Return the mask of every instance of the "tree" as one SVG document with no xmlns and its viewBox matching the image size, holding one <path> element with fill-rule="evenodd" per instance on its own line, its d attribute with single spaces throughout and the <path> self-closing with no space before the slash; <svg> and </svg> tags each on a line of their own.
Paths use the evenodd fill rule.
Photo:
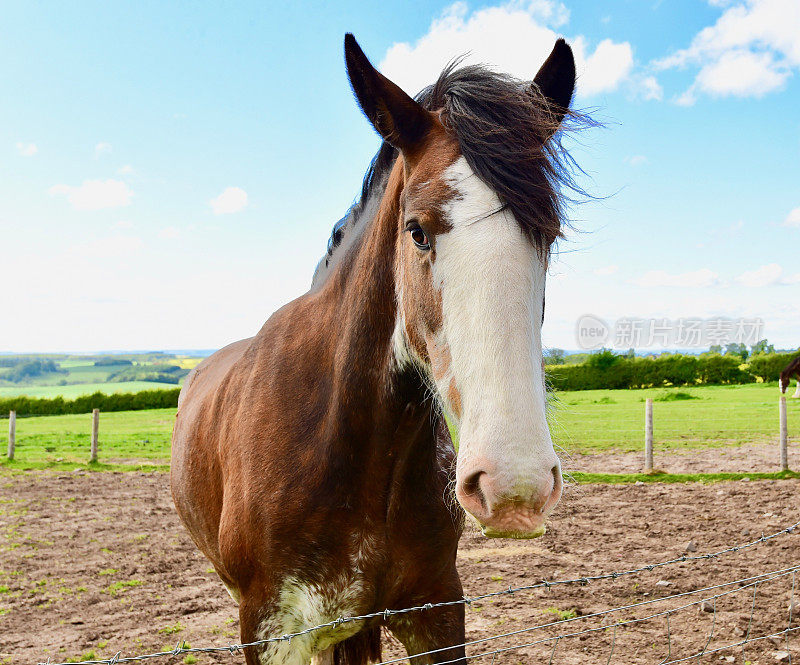
<svg viewBox="0 0 800 665">
<path fill-rule="evenodd" d="M 565 362 L 565 350 L 557 348 L 551 348 L 545 355 L 545 363 L 549 365 L 563 365 Z"/>
<path fill-rule="evenodd" d="M 729 343 L 726 347 L 726 355 L 737 355 L 741 357 L 742 361 L 746 361 L 749 355 L 748 349 L 745 344 L 741 343 Z"/>
<path fill-rule="evenodd" d="M 755 355 L 760 353 L 767 354 L 775 353 L 774 345 L 768 343 L 768 339 L 762 339 L 755 344 L 751 346 L 751 354 Z"/>
</svg>

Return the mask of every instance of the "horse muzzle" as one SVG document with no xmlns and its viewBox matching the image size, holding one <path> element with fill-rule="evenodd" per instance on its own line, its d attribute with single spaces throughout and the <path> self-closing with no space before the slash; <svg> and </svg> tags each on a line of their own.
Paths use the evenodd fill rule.
<svg viewBox="0 0 800 665">
<path fill-rule="evenodd" d="M 563 485 L 560 465 L 555 457 L 555 463 L 543 474 L 532 474 L 526 478 L 510 477 L 493 469 L 491 465 L 477 460 L 463 474 L 457 474 L 456 497 L 462 506 L 479 524 L 484 535 L 488 537 L 518 538 L 527 539 L 543 535 L 546 530 L 545 520 L 560 499 Z"/>
</svg>

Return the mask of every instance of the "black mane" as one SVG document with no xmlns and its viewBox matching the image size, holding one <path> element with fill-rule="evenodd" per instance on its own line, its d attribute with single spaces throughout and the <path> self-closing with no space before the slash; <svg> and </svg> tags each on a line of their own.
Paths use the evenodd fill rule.
<svg viewBox="0 0 800 665">
<path fill-rule="evenodd" d="M 442 123 L 457 139 L 462 153 L 471 168 L 498 196 L 509 208 L 522 228 L 540 250 L 545 251 L 562 235 L 562 186 L 581 193 L 572 179 L 569 167 L 574 164 L 560 144 L 563 127 L 555 119 L 548 102 L 535 85 L 475 64 L 458 68 L 457 60 L 444 69 L 435 83 L 421 91 L 416 99 L 426 110 L 441 111 Z M 372 216 L 385 190 L 388 175 L 399 153 L 384 140 L 364 176 L 360 197 L 334 227 L 326 254 L 317 266 L 313 284 L 322 278 L 344 240 Z M 585 117 L 570 111 L 565 118 L 566 123 L 586 121 Z"/>
</svg>

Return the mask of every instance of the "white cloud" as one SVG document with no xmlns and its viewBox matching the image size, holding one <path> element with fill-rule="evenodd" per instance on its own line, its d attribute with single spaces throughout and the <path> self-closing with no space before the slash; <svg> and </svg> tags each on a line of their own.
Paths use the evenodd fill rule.
<svg viewBox="0 0 800 665">
<path fill-rule="evenodd" d="M 707 268 L 699 269 L 699 270 L 673 274 L 662 270 L 652 270 L 647 272 L 634 282 L 640 286 L 647 287 L 674 287 L 695 288 L 715 286 L 721 283 L 717 274 Z"/>
<path fill-rule="evenodd" d="M 59 184 L 51 187 L 48 191 L 51 196 L 64 195 L 75 210 L 95 210 L 122 207 L 130 205 L 133 193 L 126 183 L 108 178 L 107 180 L 86 180 L 79 186 L 71 186 L 64 184 Z"/>
<path fill-rule="evenodd" d="M 587 97 L 598 93 L 614 91 L 619 87 L 620 83 L 628 77 L 633 67 L 633 50 L 628 42 L 616 43 L 609 39 L 602 40 L 591 55 L 587 55 L 587 47 L 584 37 L 577 37 L 573 43 L 578 74 L 577 90 L 580 95 Z"/>
<path fill-rule="evenodd" d="M 659 101 L 663 98 L 663 89 L 655 77 L 656 76 L 649 75 L 641 78 L 638 83 L 638 94 L 646 101 L 652 100 Z"/>
<path fill-rule="evenodd" d="M 107 142 L 101 142 L 95 145 L 94 152 L 96 158 L 106 154 L 110 154 L 112 151 L 112 145 Z"/>
<path fill-rule="evenodd" d="M 784 226 L 795 227 L 800 227 L 800 206 L 790 211 L 783 223 Z"/>
<path fill-rule="evenodd" d="M 128 164 L 122 166 L 116 171 L 120 175 L 130 175 L 134 173 L 134 170 L 132 166 Z"/>
<path fill-rule="evenodd" d="M 118 220 L 113 226 L 113 228 L 120 229 L 130 229 L 134 228 L 134 224 L 127 220 Z"/>
<path fill-rule="evenodd" d="M 718 60 L 702 67 L 697 76 L 696 85 L 700 90 L 716 96 L 760 97 L 767 93 L 780 88 L 790 74 L 786 68 L 776 68 L 773 56 L 768 53 L 756 53 L 745 51 L 732 51 L 722 54 Z"/>
<path fill-rule="evenodd" d="M 698 92 L 718 96 L 759 97 L 782 88 L 792 71 L 800 68 L 800 4 L 795 0 L 741 0 L 735 3 L 714 0 L 710 3 L 725 9 L 715 24 L 702 29 L 693 39 L 690 46 L 654 63 L 658 69 L 684 68 L 688 66 L 700 67 L 691 87 L 676 98 L 676 103 L 689 106 L 695 102 Z"/>
<path fill-rule="evenodd" d="M 629 164 L 634 167 L 643 165 L 647 163 L 648 159 L 643 155 L 634 155 L 626 158 L 625 157 L 625 161 Z"/>
<path fill-rule="evenodd" d="M 736 281 L 742 285 L 747 287 L 756 288 L 774 285 L 785 285 L 794 284 L 800 282 L 800 273 L 791 275 L 784 275 L 784 270 L 779 264 L 771 263 L 750 271 L 746 271 L 737 277 Z"/>
<path fill-rule="evenodd" d="M 214 214 L 230 214 L 238 212 L 244 209 L 248 203 L 248 195 L 244 190 L 238 187 L 228 187 L 218 196 L 209 202 L 213 210 Z"/>
<path fill-rule="evenodd" d="M 175 239 L 179 237 L 180 233 L 179 229 L 173 226 L 169 226 L 162 229 L 158 232 L 158 237 L 162 239 Z"/>
<path fill-rule="evenodd" d="M 16 148 L 18 152 L 21 156 L 28 157 L 35 156 L 38 152 L 38 146 L 34 143 L 16 142 Z"/>
<path fill-rule="evenodd" d="M 610 265 L 602 267 L 593 270 L 593 274 L 600 276 L 606 276 L 616 274 L 619 270 L 619 265 Z"/>
<path fill-rule="evenodd" d="M 696 103 L 697 97 L 693 86 L 692 86 L 674 99 L 674 101 L 677 105 L 686 107 L 691 106 Z"/>
<path fill-rule="evenodd" d="M 431 24 L 427 33 L 413 44 L 406 42 L 396 43 L 389 48 L 380 64 L 380 70 L 412 95 L 431 83 L 447 63 L 456 56 L 466 54 L 465 63 L 482 63 L 525 80 L 531 80 L 546 58 L 559 34 L 552 30 L 568 21 L 568 10 L 560 3 L 543 0 L 527 2 L 513 1 L 470 11 L 466 2 L 456 2 L 449 6 Z M 605 38 L 590 54 L 586 38 L 579 36 L 569 40 L 574 50 L 578 74 L 577 94 L 584 96 L 615 90 L 629 75 L 633 66 L 632 48 L 628 42 L 617 43 Z"/>
</svg>

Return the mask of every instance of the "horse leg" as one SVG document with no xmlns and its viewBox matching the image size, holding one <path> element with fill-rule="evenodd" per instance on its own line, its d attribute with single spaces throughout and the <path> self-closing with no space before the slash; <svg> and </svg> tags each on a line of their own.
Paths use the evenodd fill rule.
<svg viewBox="0 0 800 665">
<path fill-rule="evenodd" d="M 271 599 L 260 593 L 243 593 L 239 608 L 241 639 L 244 644 L 282 635 L 287 632 L 282 625 Z M 282 640 L 244 648 L 246 665 L 308 665 L 311 658 L 303 639 Z M 327 661 L 322 660 L 319 665 L 328 665 Z"/>
<path fill-rule="evenodd" d="M 798 379 L 797 380 L 797 385 L 795 393 L 791 396 L 794 398 L 800 398 L 800 378 Z"/>
<path fill-rule="evenodd" d="M 334 645 L 324 650 L 313 655 L 311 659 L 311 665 L 334 665 Z"/>
<path fill-rule="evenodd" d="M 454 604 L 397 615 L 387 620 L 386 626 L 403 644 L 410 658 L 411 665 L 428 665 L 437 663 L 450 662 L 459 665 L 466 665 L 465 652 L 465 607 L 463 603 Z M 412 604 L 421 604 L 429 602 L 433 604 L 463 600 L 463 589 L 456 570 L 454 566 L 437 585 L 435 582 L 427 587 L 424 594 L 415 594 L 419 601 L 414 600 Z"/>
<path fill-rule="evenodd" d="M 429 665 L 446 662 L 456 665 L 466 665 L 464 641 L 465 637 L 464 617 L 465 613 L 463 604 L 430 609 L 394 617 L 387 622 L 387 626 L 391 631 L 403 644 L 409 656 L 411 665 Z"/>
</svg>

